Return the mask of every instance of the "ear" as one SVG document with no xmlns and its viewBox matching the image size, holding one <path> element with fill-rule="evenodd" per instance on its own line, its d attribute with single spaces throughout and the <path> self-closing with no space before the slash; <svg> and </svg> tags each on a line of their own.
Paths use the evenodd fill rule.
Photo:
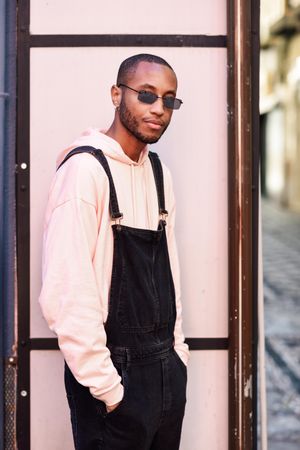
<svg viewBox="0 0 300 450">
<path fill-rule="evenodd" d="M 116 107 L 114 108 L 118 108 L 121 102 L 122 94 L 122 90 L 118 87 L 115 85 L 114 84 L 111 88 L 111 96 L 113 104 Z"/>
</svg>

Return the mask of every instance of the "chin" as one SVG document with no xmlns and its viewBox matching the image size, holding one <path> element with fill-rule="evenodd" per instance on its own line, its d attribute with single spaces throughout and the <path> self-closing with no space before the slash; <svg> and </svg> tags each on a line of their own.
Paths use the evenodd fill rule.
<svg viewBox="0 0 300 450">
<path fill-rule="evenodd" d="M 160 137 L 157 137 L 153 138 L 145 138 L 142 142 L 146 144 L 153 144 L 157 142 L 159 142 L 157 141 L 161 138 Z"/>
<path fill-rule="evenodd" d="M 161 133 L 159 136 L 155 135 L 149 136 L 140 134 L 139 136 L 139 140 L 146 144 L 153 144 L 157 142 L 161 137 Z"/>
<path fill-rule="evenodd" d="M 159 138 L 155 138 L 157 139 L 145 139 L 141 141 L 146 145 L 149 145 L 154 144 L 158 142 Z"/>
</svg>

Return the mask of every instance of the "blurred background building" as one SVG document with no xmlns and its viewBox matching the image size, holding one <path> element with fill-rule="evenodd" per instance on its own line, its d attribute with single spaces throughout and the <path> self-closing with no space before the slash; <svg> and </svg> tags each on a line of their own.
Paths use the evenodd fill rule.
<svg viewBox="0 0 300 450">
<path fill-rule="evenodd" d="M 300 76 L 300 0 L 261 0 L 261 96 L 260 105 L 261 117 L 262 185 L 262 193 L 280 204 L 293 210 L 300 211 Z"/>
<path fill-rule="evenodd" d="M 265 327 L 267 390 L 268 408 L 268 438 L 269 450 L 298 450 L 300 446 L 300 281 L 299 273 L 300 257 L 300 0 L 261 0 L 261 51 L 260 84 L 260 116 L 262 211 L 263 239 L 262 241 L 263 253 Z"/>
</svg>

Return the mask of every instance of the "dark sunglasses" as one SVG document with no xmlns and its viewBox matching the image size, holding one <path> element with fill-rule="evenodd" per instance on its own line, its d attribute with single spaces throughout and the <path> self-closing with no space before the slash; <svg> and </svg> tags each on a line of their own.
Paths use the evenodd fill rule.
<svg viewBox="0 0 300 450">
<path fill-rule="evenodd" d="M 161 97 L 157 95 L 150 91 L 143 90 L 139 91 L 128 86 L 120 83 L 117 87 L 124 87 L 129 89 L 137 93 L 138 93 L 138 100 L 142 102 L 143 103 L 149 104 L 153 104 L 158 98 L 161 98 L 165 107 L 174 110 L 178 110 L 183 102 L 180 99 L 169 96 Z"/>
</svg>

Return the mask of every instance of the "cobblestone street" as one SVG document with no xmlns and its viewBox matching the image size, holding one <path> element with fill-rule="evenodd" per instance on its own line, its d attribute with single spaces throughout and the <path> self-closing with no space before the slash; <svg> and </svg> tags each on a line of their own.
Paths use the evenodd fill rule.
<svg viewBox="0 0 300 450">
<path fill-rule="evenodd" d="M 265 309 L 267 385 L 269 450 L 300 450 L 300 444 L 300 214 L 283 210 L 271 203 L 262 201 L 263 239 L 264 285 Z"/>
</svg>

